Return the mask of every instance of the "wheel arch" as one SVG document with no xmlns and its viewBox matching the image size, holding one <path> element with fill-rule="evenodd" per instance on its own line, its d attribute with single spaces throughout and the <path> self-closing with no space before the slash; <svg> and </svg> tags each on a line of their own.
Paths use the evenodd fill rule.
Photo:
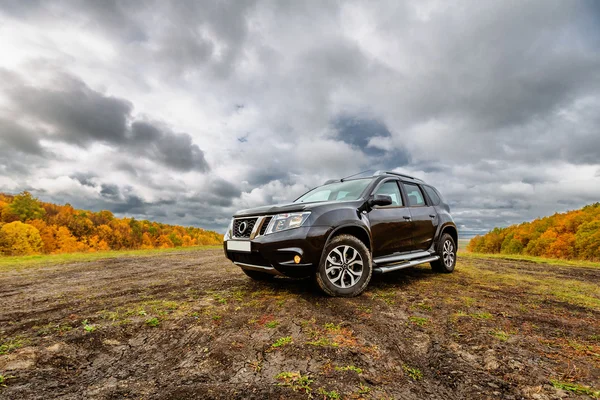
<svg viewBox="0 0 600 400">
<path fill-rule="evenodd" d="M 351 224 L 340 226 L 332 231 L 326 241 L 325 246 L 335 237 L 340 235 L 345 234 L 351 235 L 357 238 L 362 242 L 363 242 L 369 251 L 372 252 L 371 238 L 369 233 L 366 228 L 359 225 Z"/>
<path fill-rule="evenodd" d="M 454 241 L 456 246 L 458 247 L 458 235 L 457 228 L 453 225 L 449 224 L 442 228 L 441 232 L 440 233 L 440 238 L 443 234 L 447 233 L 452 237 Z"/>
</svg>

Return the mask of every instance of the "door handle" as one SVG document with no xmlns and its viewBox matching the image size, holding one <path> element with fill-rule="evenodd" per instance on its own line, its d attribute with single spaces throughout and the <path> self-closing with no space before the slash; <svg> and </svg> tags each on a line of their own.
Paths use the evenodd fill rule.
<svg viewBox="0 0 600 400">
<path fill-rule="evenodd" d="M 402 217 L 406 220 L 410 220 L 411 218 L 411 216 L 406 216 L 406 215 Z"/>
<path fill-rule="evenodd" d="M 436 214 L 431 214 L 429 215 L 431 218 L 435 218 L 436 216 Z"/>
</svg>

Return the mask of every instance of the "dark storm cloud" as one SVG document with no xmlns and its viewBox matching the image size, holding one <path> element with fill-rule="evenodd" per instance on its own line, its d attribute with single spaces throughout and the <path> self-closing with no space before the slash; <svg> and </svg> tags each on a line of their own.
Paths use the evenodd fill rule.
<svg viewBox="0 0 600 400">
<path fill-rule="evenodd" d="M 57 128 L 56 137 L 70 143 L 82 145 L 95 141 L 101 141 L 109 143 L 122 143 L 126 140 L 127 124 L 132 108 L 132 104 L 124 100 L 104 95 L 91 89 L 80 81 L 73 79 L 62 79 L 60 83 L 62 89 L 58 90 L 33 88 L 29 86 L 22 86 L 11 93 L 13 99 L 22 112 L 30 115 Z"/>
<path fill-rule="evenodd" d="M 43 148 L 40 144 L 38 135 L 28 129 L 8 120 L 0 119 L 0 146 L 6 149 L 10 149 L 12 153 L 15 151 L 35 155 L 43 155 L 45 152 Z"/>
<path fill-rule="evenodd" d="M 133 151 L 138 151 L 157 161 L 172 168 L 183 171 L 207 171 L 210 169 L 205 159 L 203 151 L 195 144 L 193 144 L 192 139 L 188 134 L 182 133 L 175 133 L 165 128 L 160 128 L 147 122 L 134 122 L 131 127 L 132 136 L 129 144 Z"/>
<path fill-rule="evenodd" d="M 23 117 L 34 120 L 46 126 L 51 126 L 52 132 L 43 137 L 50 141 L 60 141 L 86 147 L 95 142 L 121 147 L 171 168 L 182 171 L 206 171 L 210 169 L 202 151 L 193 141 L 189 134 L 172 132 L 168 127 L 143 121 L 135 121 L 131 123 L 133 105 L 126 100 L 105 95 L 90 88 L 80 80 L 68 75 L 61 75 L 58 80 L 59 89 L 37 88 L 23 84 L 10 86 L 7 92 Z M 19 148 L 29 152 L 36 151 L 41 152 L 38 137 L 14 124 L 3 128 L 4 138 Z"/>
<path fill-rule="evenodd" d="M 386 125 L 374 119 L 357 117 L 345 114 L 337 117 L 333 120 L 333 125 L 337 132 L 339 139 L 349 144 L 356 146 L 368 155 L 382 155 L 386 151 L 379 148 L 368 146 L 370 139 L 374 137 L 390 137 L 391 134 Z"/>
<path fill-rule="evenodd" d="M 116 198 L 120 195 L 120 191 L 118 186 L 113 184 L 102 184 L 101 186 L 100 195 L 107 198 Z"/>
<path fill-rule="evenodd" d="M 96 178 L 96 175 L 88 173 L 79 173 L 75 174 L 70 176 L 70 177 L 76 180 L 81 184 L 84 186 L 93 187 L 97 187 L 97 185 L 94 181 L 94 178 Z"/>
</svg>

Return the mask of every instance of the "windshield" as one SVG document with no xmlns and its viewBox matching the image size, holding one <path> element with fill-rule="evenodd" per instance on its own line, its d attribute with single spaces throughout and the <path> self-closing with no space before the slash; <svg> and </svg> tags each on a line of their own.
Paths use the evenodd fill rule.
<svg viewBox="0 0 600 400">
<path fill-rule="evenodd" d="M 337 201 L 347 201 L 358 200 L 371 181 L 371 179 L 357 179 L 343 182 L 337 182 L 321 186 L 311 190 L 293 202 L 295 203 L 312 202 Z"/>
</svg>

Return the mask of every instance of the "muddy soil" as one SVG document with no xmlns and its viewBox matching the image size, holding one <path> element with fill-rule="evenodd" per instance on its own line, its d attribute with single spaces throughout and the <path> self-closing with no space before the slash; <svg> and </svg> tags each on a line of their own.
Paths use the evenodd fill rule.
<svg viewBox="0 0 600 400">
<path fill-rule="evenodd" d="M 309 280 L 276 279 L 271 282 L 254 282 L 224 258 L 220 249 L 112 259 L 48 266 L 0 270 L 0 353 L 0 375 L 5 378 L 0 390 L 1 399 L 125 399 L 304 399 L 308 398 L 425 399 L 547 399 L 591 397 L 554 387 L 552 382 L 571 382 L 597 389 L 600 385 L 600 309 L 593 303 L 600 298 L 592 293 L 592 302 L 550 287 L 542 292 L 530 279 L 554 278 L 568 285 L 600 283 L 600 269 L 549 265 L 497 259 L 463 259 L 453 274 L 434 274 L 427 265 L 375 277 L 365 294 L 355 299 L 328 298 L 319 292 Z M 503 274 L 520 274 L 523 284 L 504 279 Z"/>
</svg>

